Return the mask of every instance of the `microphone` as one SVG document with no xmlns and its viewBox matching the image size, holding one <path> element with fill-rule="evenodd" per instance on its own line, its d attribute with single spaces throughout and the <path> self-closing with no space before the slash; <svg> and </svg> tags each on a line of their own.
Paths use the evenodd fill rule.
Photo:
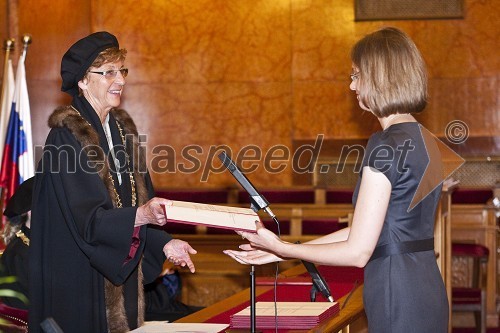
<svg viewBox="0 0 500 333">
<path fill-rule="evenodd" d="M 251 202 L 251 208 L 255 213 L 262 209 L 265 211 L 274 219 L 275 215 L 269 207 L 269 203 L 264 196 L 259 193 L 253 185 L 243 173 L 239 170 L 237 166 L 231 158 L 223 150 L 218 156 L 221 161 L 226 168 L 230 171 L 233 176 L 240 184 L 246 191 L 249 194 Z"/>
<path fill-rule="evenodd" d="M 301 260 L 303 264 L 306 268 L 312 279 L 313 284 L 314 288 L 320 292 L 321 292 L 323 296 L 331 302 L 334 302 L 334 298 L 332 296 L 329 288 L 328 285 L 317 269 L 315 265 L 312 263 L 307 261 Z"/>
<path fill-rule="evenodd" d="M 42 321 L 40 325 L 42 329 L 43 332 L 48 333 L 64 333 L 63 331 L 52 317 L 49 317 Z"/>
</svg>

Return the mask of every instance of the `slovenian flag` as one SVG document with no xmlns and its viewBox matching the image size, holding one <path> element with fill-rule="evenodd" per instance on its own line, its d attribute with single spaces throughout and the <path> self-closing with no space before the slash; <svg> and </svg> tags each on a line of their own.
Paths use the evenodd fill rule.
<svg viewBox="0 0 500 333">
<path fill-rule="evenodd" d="M 13 194 L 19 185 L 27 179 L 34 176 L 34 165 L 31 124 L 29 100 L 27 86 L 25 68 L 25 58 L 26 54 L 24 51 L 19 60 L 16 76 L 13 98 L 5 141 L 0 174 L 0 187 L 2 187 L 4 192 L 5 205 Z"/>
</svg>

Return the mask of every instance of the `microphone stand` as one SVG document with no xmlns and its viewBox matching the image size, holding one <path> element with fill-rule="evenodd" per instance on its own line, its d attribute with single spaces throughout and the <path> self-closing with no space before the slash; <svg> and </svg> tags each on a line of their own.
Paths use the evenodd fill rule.
<svg viewBox="0 0 500 333">
<path fill-rule="evenodd" d="M 251 333 L 256 333 L 256 305 L 255 286 L 256 282 L 255 273 L 255 266 L 251 264 L 250 281 L 250 304 L 251 302 L 250 311 L 250 324 Z M 270 216 L 275 222 L 279 224 L 279 222 L 277 218 L 273 212 L 271 211 L 269 207 L 264 207 L 266 208 L 263 208 Z"/>
<path fill-rule="evenodd" d="M 255 286 L 256 282 L 255 273 L 255 266 L 251 264 L 250 279 L 250 329 L 251 333 L 256 333 L 256 299 Z"/>
<path fill-rule="evenodd" d="M 250 276 L 250 332 L 252 333 L 256 333 L 256 297 L 255 290 L 256 288 L 255 265 L 251 265 Z M 270 207 L 265 207 L 264 209 L 273 219 L 276 223 L 280 223 L 279 222 L 277 218 L 274 214 L 269 208 Z M 253 205 L 252 208 L 254 207 Z"/>
<path fill-rule="evenodd" d="M 225 167 L 230 171 L 233 176 L 247 192 L 249 194 L 251 203 L 250 207 L 255 213 L 262 209 L 268 213 L 275 222 L 279 223 L 275 215 L 269 207 L 269 203 L 256 189 L 248 179 L 239 169 L 232 159 L 223 151 L 218 156 Z M 251 333 L 256 333 L 256 305 L 255 286 L 256 282 L 255 275 L 255 266 L 251 264 L 250 279 L 250 329 Z"/>
<path fill-rule="evenodd" d="M 316 294 L 317 290 L 314 284 L 313 285 L 310 291 L 310 300 L 311 302 L 315 302 L 316 298 Z"/>
</svg>

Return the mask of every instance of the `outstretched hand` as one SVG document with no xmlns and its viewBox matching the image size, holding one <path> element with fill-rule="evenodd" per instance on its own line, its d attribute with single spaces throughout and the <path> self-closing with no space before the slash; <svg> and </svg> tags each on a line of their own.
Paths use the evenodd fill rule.
<svg viewBox="0 0 500 333">
<path fill-rule="evenodd" d="M 175 265 L 183 267 L 187 266 L 192 273 L 196 272 L 195 271 L 195 267 L 190 257 L 190 254 L 195 254 L 198 252 L 190 246 L 187 242 L 177 239 L 172 239 L 164 246 L 163 250 L 167 260 L 171 262 Z"/>
<path fill-rule="evenodd" d="M 144 204 L 137 209 L 135 222 L 134 226 L 139 226 L 147 224 L 162 226 L 166 224 L 167 222 L 162 205 L 168 206 L 172 204 L 170 200 L 158 197 L 154 197 Z"/>
<path fill-rule="evenodd" d="M 279 237 L 271 231 L 266 228 L 260 220 L 256 224 L 256 233 L 247 232 L 241 231 L 236 232 L 244 238 L 242 239 L 247 239 L 252 247 L 255 248 L 266 250 L 273 252 L 277 252 L 279 246 L 283 243 Z"/>
<path fill-rule="evenodd" d="M 260 265 L 275 262 L 283 259 L 270 252 L 267 252 L 262 250 L 254 249 L 249 244 L 245 244 L 238 247 L 244 251 L 224 250 L 223 253 L 224 253 L 232 258 L 238 262 L 242 264 Z"/>
<path fill-rule="evenodd" d="M 279 247 L 283 242 L 272 232 L 264 227 L 264 226 L 260 220 L 257 224 L 257 233 L 243 232 L 236 232 L 241 235 L 243 239 L 247 239 L 251 243 L 238 246 L 243 251 L 225 250 L 223 252 L 242 264 L 255 264 L 259 265 L 283 260 L 276 253 Z"/>
</svg>

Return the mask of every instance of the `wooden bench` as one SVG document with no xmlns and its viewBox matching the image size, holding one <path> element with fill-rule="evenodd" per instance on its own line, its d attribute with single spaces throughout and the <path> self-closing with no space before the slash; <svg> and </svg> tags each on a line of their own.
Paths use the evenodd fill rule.
<svg viewBox="0 0 500 333">
<path fill-rule="evenodd" d="M 475 243 L 484 245 L 488 248 L 491 255 L 487 265 L 487 279 L 486 283 L 487 305 L 487 324 L 494 327 L 498 324 L 499 317 L 496 306 L 496 300 L 498 296 L 497 283 L 497 261 L 495 254 L 497 251 L 497 239 L 498 227 L 495 215 L 495 211 L 494 207 L 486 204 L 451 204 L 451 238 L 452 242 L 470 243 Z M 463 270 L 468 269 L 459 262 L 455 261 L 452 263 L 453 271 L 452 275 L 456 280 L 466 275 Z"/>
<path fill-rule="evenodd" d="M 192 256 L 196 269 L 196 273 L 192 274 L 184 268 L 180 270 L 182 278 L 182 301 L 187 304 L 201 306 L 208 306 L 229 296 L 239 291 L 249 287 L 249 267 L 238 263 L 221 252 L 226 249 L 237 249 L 240 244 L 246 243 L 241 237 L 232 231 L 215 233 L 218 229 L 213 230 L 196 226 L 194 234 L 172 234 L 177 238 L 188 241 L 199 253 Z M 352 215 L 352 206 L 347 204 L 337 205 L 296 205 L 285 204 L 281 205 L 273 205 L 273 211 L 279 219 L 281 227 L 281 237 L 285 240 L 292 242 L 298 241 L 305 242 L 327 232 L 331 232 L 347 226 Z M 275 264 L 256 266 L 256 276 L 274 276 L 276 269 Z M 278 268 L 280 272 L 301 263 L 297 260 L 291 260 L 279 264 Z M 258 213 L 262 215 L 262 219 L 272 230 L 273 222 L 262 213 Z M 166 230 L 168 231 L 170 227 L 167 222 Z"/>
<path fill-rule="evenodd" d="M 308 186 L 293 187 L 271 188 L 259 189 L 260 193 L 269 201 L 271 205 L 281 204 L 351 204 L 353 189 L 349 188 L 323 188 Z M 156 189 L 157 196 L 174 200 L 187 201 L 216 204 L 250 204 L 248 193 L 239 187 L 231 187 L 227 188 L 188 188 Z"/>
</svg>

